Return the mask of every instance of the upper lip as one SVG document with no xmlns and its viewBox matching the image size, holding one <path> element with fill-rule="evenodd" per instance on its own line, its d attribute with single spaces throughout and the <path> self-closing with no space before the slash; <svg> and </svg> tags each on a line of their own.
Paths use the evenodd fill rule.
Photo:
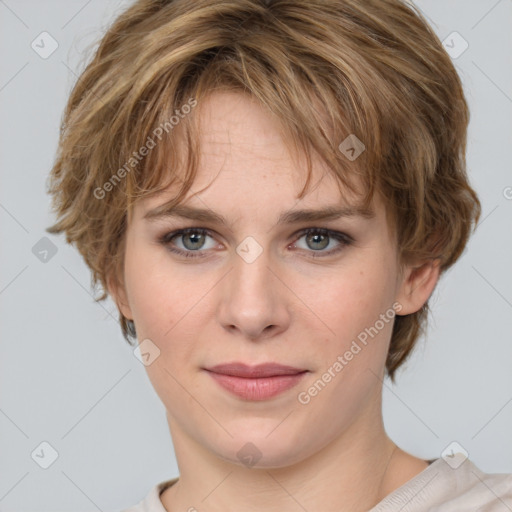
<svg viewBox="0 0 512 512">
<path fill-rule="evenodd" d="M 206 369 L 206 370 L 216 373 L 247 378 L 258 378 L 283 375 L 293 375 L 307 371 L 307 370 L 279 364 L 277 363 L 265 363 L 252 366 L 242 363 L 235 362 L 231 363 L 220 364 Z"/>
</svg>

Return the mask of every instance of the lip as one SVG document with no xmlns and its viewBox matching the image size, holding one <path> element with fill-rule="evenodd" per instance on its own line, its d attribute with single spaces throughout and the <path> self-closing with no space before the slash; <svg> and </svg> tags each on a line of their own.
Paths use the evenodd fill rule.
<svg viewBox="0 0 512 512">
<path fill-rule="evenodd" d="M 290 366 L 283 365 L 276 363 L 264 363 L 256 365 L 246 365 L 245 363 L 233 362 L 231 363 L 220 364 L 207 369 L 208 371 L 220 374 L 246 378 L 257 378 L 290 375 L 295 375 L 307 371 L 306 369 L 302 369 Z"/>
<path fill-rule="evenodd" d="M 265 400 L 276 396 L 297 385 L 308 371 L 308 370 L 282 365 L 275 363 L 266 363 L 254 366 L 250 366 L 243 363 L 227 363 L 205 369 L 209 374 L 221 387 L 243 399 L 257 401 Z"/>
</svg>

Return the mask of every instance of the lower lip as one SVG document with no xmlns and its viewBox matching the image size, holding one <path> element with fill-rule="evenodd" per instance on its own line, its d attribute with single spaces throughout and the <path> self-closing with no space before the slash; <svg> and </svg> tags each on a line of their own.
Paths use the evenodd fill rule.
<svg viewBox="0 0 512 512">
<path fill-rule="evenodd" d="M 257 378 L 244 378 L 207 371 L 220 386 L 241 398 L 248 400 L 259 401 L 271 398 L 297 385 L 307 372 L 304 372 L 292 375 L 285 375 Z"/>
</svg>

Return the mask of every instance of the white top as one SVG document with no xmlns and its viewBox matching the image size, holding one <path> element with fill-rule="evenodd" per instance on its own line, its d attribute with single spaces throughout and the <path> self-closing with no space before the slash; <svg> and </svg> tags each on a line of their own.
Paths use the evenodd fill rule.
<svg viewBox="0 0 512 512">
<path fill-rule="evenodd" d="M 424 470 L 390 494 L 368 512 L 507 512 L 512 511 L 512 474 L 486 474 L 481 471 L 468 459 L 455 469 L 451 466 L 457 466 L 457 459 L 450 460 L 450 466 L 442 457 L 435 460 Z M 153 487 L 145 498 L 140 503 L 120 512 L 167 512 L 159 498 L 161 491 L 178 481 L 178 477 L 160 483 Z"/>
</svg>

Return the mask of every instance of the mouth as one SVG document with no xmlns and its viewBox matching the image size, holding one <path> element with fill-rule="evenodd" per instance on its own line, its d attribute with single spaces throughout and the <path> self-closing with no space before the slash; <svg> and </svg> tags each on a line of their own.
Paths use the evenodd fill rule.
<svg viewBox="0 0 512 512">
<path fill-rule="evenodd" d="M 243 363 L 227 363 L 204 369 L 222 388 L 243 399 L 253 401 L 259 401 L 269 399 L 290 389 L 298 384 L 305 374 L 310 372 L 308 370 L 274 363 L 266 363 L 254 366 L 250 366 Z"/>
<path fill-rule="evenodd" d="M 220 364 L 206 369 L 206 370 L 219 374 L 245 378 L 258 378 L 279 376 L 292 375 L 296 375 L 300 373 L 308 371 L 309 370 L 279 364 L 277 363 L 265 363 L 252 366 L 241 363 L 236 362 L 230 363 Z"/>
</svg>

